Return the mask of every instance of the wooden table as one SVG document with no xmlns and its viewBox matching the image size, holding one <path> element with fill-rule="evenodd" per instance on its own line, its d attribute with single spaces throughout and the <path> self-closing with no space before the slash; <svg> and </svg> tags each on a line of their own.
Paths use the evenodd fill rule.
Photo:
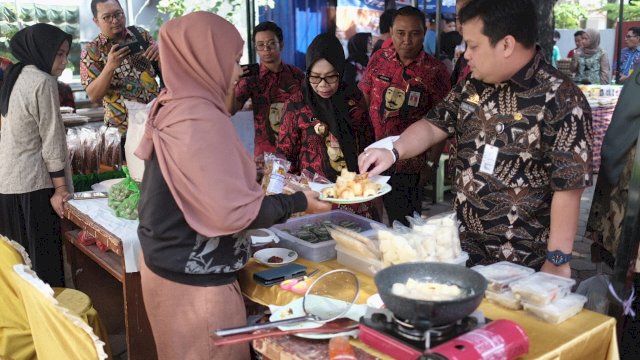
<svg viewBox="0 0 640 360">
<path fill-rule="evenodd" d="M 108 333 L 125 333 L 128 354 L 128 358 L 132 360 L 140 359 L 152 360 L 157 358 L 155 344 L 143 302 L 139 272 L 131 273 L 125 272 L 122 244 L 119 239 L 68 204 L 64 213 L 66 219 L 63 223 L 64 247 L 71 270 L 72 278 L 76 288 L 89 295 L 92 300 L 94 306 L 104 321 Z M 110 251 L 101 252 L 95 244 L 87 246 L 81 244 L 76 240 L 79 232 L 78 228 L 87 232 L 92 235 L 100 242 L 108 247 Z"/>
</svg>

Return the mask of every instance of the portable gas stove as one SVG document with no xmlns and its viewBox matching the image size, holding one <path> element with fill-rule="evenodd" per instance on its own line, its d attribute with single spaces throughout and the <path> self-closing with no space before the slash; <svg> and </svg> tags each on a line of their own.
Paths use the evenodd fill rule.
<svg viewBox="0 0 640 360">
<path fill-rule="evenodd" d="M 408 359 L 415 360 L 424 354 L 425 350 L 439 345 L 477 328 L 482 321 L 473 316 L 468 316 L 454 323 L 430 328 L 429 330 L 418 329 L 411 322 L 399 319 L 390 314 L 390 319 L 383 313 L 374 313 L 369 317 L 363 317 L 360 321 L 360 340 L 372 348 L 391 356 L 395 359 L 402 360 Z"/>
</svg>

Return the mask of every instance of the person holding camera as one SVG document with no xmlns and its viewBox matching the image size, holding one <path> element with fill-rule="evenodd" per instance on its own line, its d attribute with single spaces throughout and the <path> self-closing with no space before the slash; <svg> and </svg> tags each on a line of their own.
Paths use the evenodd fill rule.
<svg viewBox="0 0 640 360">
<path fill-rule="evenodd" d="M 158 47 L 150 33 L 143 29 L 134 26 L 126 27 L 126 19 L 125 14 L 118 0 L 91 0 L 91 7 L 94 22 L 100 29 L 100 34 L 92 41 L 86 45 L 81 54 L 80 68 L 81 82 L 84 87 L 89 98 L 93 102 L 102 101 L 105 113 L 104 118 L 105 123 L 110 126 L 117 126 L 122 134 L 126 133 L 128 115 L 124 100 L 134 101 L 146 104 L 157 97 L 159 90 L 159 85 L 156 79 L 157 72 L 152 63 L 160 61 Z"/>
<path fill-rule="evenodd" d="M 255 141 L 254 154 L 256 158 L 266 152 L 275 152 L 285 101 L 300 88 L 305 74 L 295 66 L 283 63 L 281 57 L 281 52 L 284 46 L 282 29 L 272 22 L 262 22 L 255 27 L 253 33 L 253 42 L 261 64 L 244 65 L 242 77 L 235 88 L 235 93 L 228 94 L 227 103 L 232 115 L 243 107 L 247 100 L 251 99 L 253 108 L 255 133 Z"/>
</svg>

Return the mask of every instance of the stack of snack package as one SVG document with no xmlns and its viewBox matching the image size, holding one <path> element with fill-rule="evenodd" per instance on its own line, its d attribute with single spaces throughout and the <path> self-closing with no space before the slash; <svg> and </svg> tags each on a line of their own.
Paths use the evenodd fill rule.
<svg viewBox="0 0 640 360">
<path fill-rule="evenodd" d="M 389 266 L 399 264 L 411 262 L 442 262 L 456 264 L 464 266 L 469 255 L 461 250 L 459 236 L 454 213 L 452 212 L 425 219 L 416 214 L 408 219 L 412 227 L 407 227 L 398 222 L 393 223 L 393 228 L 387 228 L 382 225 L 371 235 L 366 233 L 359 234 L 336 225 L 329 227 L 330 234 L 337 243 L 338 262 L 366 274 L 373 275 L 378 271 Z"/>
<path fill-rule="evenodd" d="M 121 138 L 117 128 L 102 126 L 100 128 L 84 127 L 80 127 L 68 129 L 67 134 L 67 145 L 73 174 L 89 174 L 98 173 L 100 164 L 113 167 L 121 165 Z"/>
<path fill-rule="evenodd" d="M 505 261 L 485 266 L 479 265 L 471 268 L 486 277 L 488 285 L 485 295 L 488 301 L 512 310 L 518 310 L 523 309 L 528 313 L 543 321 L 554 324 L 558 324 L 579 313 L 587 300 L 583 295 L 571 293 L 571 289 L 575 284 L 575 280 L 541 272 L 535 272 L 530 268 Z"/>
<path fill-rule="evenodd" d="M 382 230 L 378 231 L 378 237 L 383 264 L 386 266 L 403 263 L 421 261 L 454 263 L 464 265 L 469 257 L 461 249 L 456 217 L 455 212 L 447 212 L 425 219 L 416 213 L 407 219 L 411 227 L 407 227 L 396 220 L 392 225 L 393 229 Z"/>
</svg>

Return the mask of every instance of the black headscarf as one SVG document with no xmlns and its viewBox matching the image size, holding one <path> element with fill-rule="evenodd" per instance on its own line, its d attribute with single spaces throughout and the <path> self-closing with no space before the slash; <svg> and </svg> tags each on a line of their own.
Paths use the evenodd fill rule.
<svg viewBox="0 0 640 360">
<path fill-rule="evenodd" d="M 369 57 L 367 53 L 368 47 L 369 42 L 371 38 L 371 33 L 357 33 L 352 36 L 348 42 L 347 48 L 349 55 L 346 61 L 350 61 L 352 60 L 366 67 L 368 63 Z"/>
<path fill-rule="evenodd" d="M 5 117 L 8 111 L 10 95 L 15 84 L 23 68 L 28 65 L 33 65 L 47 74 L 51 74 L 53 64 L 58 50 L 64 41 L 68 41 L 71 47 L 72 37 L 71 35 L 54 26 L 42 23 L 38 23 L 18 31 L 10 40 L 10 48 L 13 56 L 17 59 L 17 63 L 10 66 L 4 74 L 4 81 L 0 90 L 0 113 Z"/>
<path fill-rule="evenodd" d="M 307 76 L 305 80 L 304 93 L 306 103 L 311 106 L 314 116 L 327 124 L 329 130 L 338 140 L 349 171 L 356 172 L 358 168 L 357 159 L 357 150 L 351 124 L 352 122 L 347 106 L 347 97 L 353 89 L 347 86 L 341 81 L 337 92 L 330 99 L 325 99 L 315 93 L 310 84 L 308 78 L 311 68 L 319 59 L 324 59 L 332 65 L 342 78 L 346 62 L 342 45 L 334 35 L 326 34 L 319 34 L 312 42 L 307 49 L 306 60 L 306 72 Z M 330 165 L 328 157 L 324 157 L 326 161 L 323 165 L 325 174 L 330 180 L 335 180 L 337 173 Z"/>
</svg>

